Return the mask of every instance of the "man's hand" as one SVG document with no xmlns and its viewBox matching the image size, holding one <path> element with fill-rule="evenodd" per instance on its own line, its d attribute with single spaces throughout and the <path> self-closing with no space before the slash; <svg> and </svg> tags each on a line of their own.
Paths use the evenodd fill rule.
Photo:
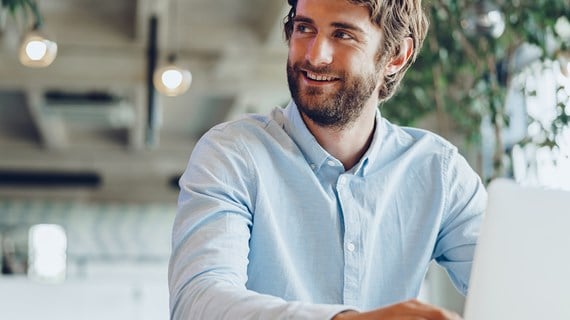
<svg viewBox="0 0 570 320">
<path fill-rule="evenodd" d="M 336 315 L 332 320 L 461 320 L 462 318 L 454 312 L 423 303 L 417 300 L 410 300 L 382 308 L 362 313 L 351 311 L 344 312 Z"/>
</svg>

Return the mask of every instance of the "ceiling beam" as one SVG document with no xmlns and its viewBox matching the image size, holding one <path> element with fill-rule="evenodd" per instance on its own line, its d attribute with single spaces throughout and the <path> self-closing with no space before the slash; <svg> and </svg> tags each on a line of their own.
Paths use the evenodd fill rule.
<svg viewBox="0 0 570 320">
<path fill-rule="evenodd" d="M 259 7 L 264 8 L 261 10 L 257 10 L 255 20 L 252 27 L 257 31 L 261 43 L 266 43 L 275 41 L 276 33 L 280 41 L 284 38 L 281 35 L 283 18 L 287 13 L 289 9 L 289 6 L 286 1 L 275 1 L 257 0 Z"/>
<path fill-rule="evenodd" d="M 24 87 L 30 85 L 35 87 L 66 86 L 72 88 L 89 86 L 93 87 L 110 86 L 124 87 L 144 81 L 144 52 L 135 49 L 101 50 L 75 50 L 71 48 L 61 50 L 53 64 L 46 68 L 36 69 L 24 67 L 18 62 L 17 58 L 0 51 L 0 60 L 8 62 L 0 65 L 0 75 L 10 75 L 10 77 L 0 77 L 0 87 Z"/>
<path fill-rule="evenodd" d="M 137 85 L 134 90 L 132 97 L 134 102 L 131 106 L 134 108 L 134 112 L 135 118 L 132 126 L 129 131 L 128 136 L 128 141 L 130 149 L 135 151 L 139 151 L 144 149 L 145 145 L 145 133 L 147 118 L 147 114 L 145 109 L 147 96 L 147 89 L 145 85 Z"/>
<path fill-rule="evenodd" d="M 263 27 L 265 31 L 262 35 L 263 42 L 265 47 L 271 49 L 269 48 L 281 49 L 286 47 L 285 39 L 283 32 L 283 20 L 289 11 L 290 7 L 285 1 L 284 3 L 276 1 L 267 1 L 274 4 L 272 10 L 273 14 L 272 19 L 267 21 Z"/>
<path fill-rule="evenodd" d="M 3 153 L 0 159 L 0 169 L 5 170 L 16 169 L 21 171 L 26 170 L 58 170 L 62 171 L 87 170 L 109 172 L 118 175 L 129 175 L 143 172 L 161 174 L 170 174 L 174 172 L 180 172 L 185 168 L 188 158 L 188 153 L 197 141 L 187 137 L 175 139 L 170 138 L 172 147 L 161 146 L 155 150 L 129 151 L 122 147 L 105 144 L 86 144 L 78 145 L 60 152 L 49 152 L 30 146 L 12 146 L 9 152 Z"/>
<path fill-rule="evenodd" d="M 27 103 L 32 120 L 40 136 L 43 146 L 49 149 L 61 150 L 67 147 L 69 139 L 66 125 L 62 118 L 54 114 L 47 114 L 43 109 L 45 106 L 45 100 L 43 96 L 43 90 L 36 88 L 31 88 L 26 91 L 27 97 Z"/>
</svg>

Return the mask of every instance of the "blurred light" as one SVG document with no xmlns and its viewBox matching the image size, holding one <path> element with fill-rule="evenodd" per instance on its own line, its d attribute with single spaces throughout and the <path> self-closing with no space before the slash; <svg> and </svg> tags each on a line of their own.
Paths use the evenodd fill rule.
<svg viewBox="0 0 570 320">
<path fill-rule="evenodd" d="M 163 72 L 161 77 L 162 81 L 163 84 L 169 89 L 174 89 L 182 84 L 183 78 L 182 72 L 178 70 L 174 70 L 170 69 Z"/>
<path fill-rule="evenodd" d="M 491 2 L 486 0 L 483 0 L 472 4 L 467 8 L 466 13 L 461 20 L 461 25 L 462 27 L 468 35 L 473 36 L 477 34 L 481 34 L 488 35 L 494 38 L 499 38 L 505 30 L 506 24 L 504 15 L 498 6 Z"/>
<path fill-rule="evenodd" d="M 192 78 L 190 71 L 177 67 L 173 62 L 163 67 L 156 70 L 153 76 L 153 82 L 157 90 L 161 93 L 168 96 L 177 96 L 182 94 L 186 92 L 189 88 L 191 84 Z"/>
<path fill-rule="evenodd" d="M 25 35 L 21 44 L 19 56 L 20 61 L 24 66 L 40 68 L 49 66 L 55 59 L 57 54 L 57 43 L 48 39 L 37 30 L 32 30 Z"/>
<path fill-rule="evenodd" d="M 67 238 L 64 230 L 60 225 L 44 224 L 39 224 L 30 228 L 29 237 L 29 263 L 28 276 L 33 279 L 44 282 L 56 283 L 65 280 L 67 256 L 66 254 L 67 248 Z"/>
<path fill-rule="evenodd" d="M 562 51 L 557 52 L 556 56 L 560 65 L 560 70 L 563 76 L 570 78 L 570 50 L 566 50 Z"/>
<path fill-rule="evenodd" d="M 556 21 L 555 26 L 554 24 L 554 29 L 557 35 L 564 41 L 570 41 L 570 22 L 567 17 L 563 16 L 560 16 Z"/>
<path fill-rule="evenodd" d="M 25 48 L 27 56 L 32 60 L 37 61 L 42 59 L 45 55 L 47 51 L 47 46 L 44 42 L 35 40 L 27 43 Z"/>
</svg>

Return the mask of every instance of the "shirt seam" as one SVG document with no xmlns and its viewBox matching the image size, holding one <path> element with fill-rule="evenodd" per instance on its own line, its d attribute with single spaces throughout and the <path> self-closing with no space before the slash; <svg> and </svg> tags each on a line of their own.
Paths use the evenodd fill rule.
<svg viewBox="0 0 570 320">
<path fill-rule="evenodd" d="M 257 198 L 258 188 L 256 181 L 258 181 L 256 171 L 253 169 L 254 165 L 252 161 L 251 153 L 247 149 L 245 145 L 241 139 L 237 139 L 237 146 L 240 152 L 243 155 L 246 162 L 250 184 L 254 189 L 252 194 L 250 194 L 251 207 L 251 211 L 252 217 L 256 209 L 257 204 L 255 200 Z M 267 127 L 267 122 L 263 128 L 266 129 Z M 246 179 L 248 177 L 243 177 Z"/>
<path fill-rule="evenodd" d="M 443 224 L 448 217 L 447 211 L 449 210 L 449 182 L 450 184 L 449 178 L 450 162 L 452 157 L 454 153 L 454 148 L 447 148 L 447 152 L 443 163 L 444 168 L 443 173 L 443 185 L 447 187 L 443 188 L 444 191 L 443 194 L 443 212 L 442 219 L 441 223 Z"/>
</svg>

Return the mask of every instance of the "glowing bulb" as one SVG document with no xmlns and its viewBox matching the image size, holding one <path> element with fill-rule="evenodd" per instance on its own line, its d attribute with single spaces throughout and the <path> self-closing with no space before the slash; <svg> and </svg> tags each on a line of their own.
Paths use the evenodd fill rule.
<svg viewBox="0 0 570 320">
<path fill-rule="evenodd" d="M 24 66 L 33 67 L 47 67 L 55 60 L 57 53 L 57 43 L 46 38 L 37 30 L 32 30 L 26 34 L 20 47 L 19 59 Z"/>
<path fill-rule="evenodd" d="M 181 72 L 177 70 L 170 69 L 163 72 L 162 77 L 162 81 L 165 86 L 170 89 L 174 89 L 181 85 L 183 80 L 183 76 Z"/>
<path fill-rule="evenodd" d="M 33 40 L 29 42 L 28 42 L 25 49 L 28 56 L 31 60 L 36 61 L 41 60 L 45 55 L 47 51 L 47 47 L 45 43 L 43 41 Z"/>
<path fill-rule="evenodd" d="M 191 84 L 192 78 L 190 71 L 180 68 L 173 64 L 170 64 L 155 71 L 153 78 L 153 82 L 156 89 L 161 93 L 168 96 L 177 96 L 182 94 L 188 90 Z"/>
</svg>

